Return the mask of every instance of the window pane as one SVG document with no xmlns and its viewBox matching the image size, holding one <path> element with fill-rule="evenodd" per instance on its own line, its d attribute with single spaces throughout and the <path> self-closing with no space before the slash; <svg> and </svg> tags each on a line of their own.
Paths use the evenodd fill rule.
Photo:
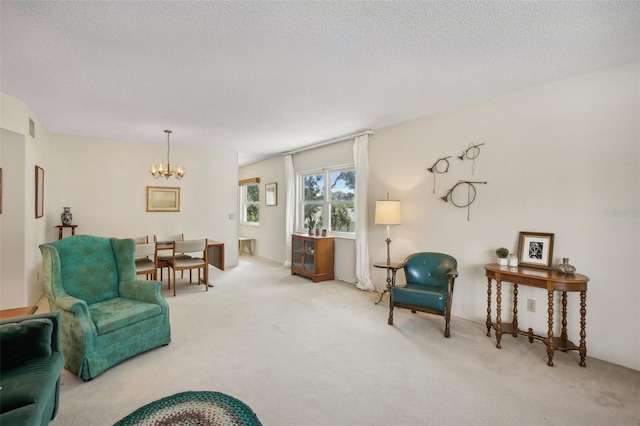
<svg viewBox="0 0 640 426">
<path fill-rule="evenodd" d="M 355 210 L 353 202 L 347 203 L 331 204 L 331 230 L 341 232 L 355 232 Z"/>
<path fill-rule="evenodd" d="M 247 196 L 246 201 L 249 202 L 259 202 L 259 186 L 257 185 L 248 185 L 246 188 L 246 192 Z"/>
<path fill-rule="evenodd" d="M 355 197 L 355 171 L 336 171 L 330 173 L 331 187 L 331 201 L 353 201 Z"/>
<path fill-rule="evenodd" d="M 256 205 L 248 205 L 247 208 L 247 222 L 259 222 L 259 207 Z"/>
<path fill-rule="evenodd" d="M 324 179 L 323 175 L 311 175 L 309 176 L 305 176 L 304 181 L 304 193 L 305 201 L 323 201 L 324 197 Z"/>
</svg>

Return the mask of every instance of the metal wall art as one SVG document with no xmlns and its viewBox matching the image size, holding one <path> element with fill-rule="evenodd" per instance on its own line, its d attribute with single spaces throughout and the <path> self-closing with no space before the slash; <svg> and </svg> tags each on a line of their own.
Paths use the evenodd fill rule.
<svg viewBox="0 0 640 426">
<path fill-rule="evenodd" d="M 463 151 L 462 155 L 456 157 L 461 160 L 467 159 L 472 160 L 472 175 L 475 175 L 475 160 L 480 154 L 480 146 L 484 145 L 484 142 L 479 144 L 469 144 L 466 150 Z"/>
<path fill-rule="evenodd" d="M 428 171 L 434 174 L 433 189 L 433 194 L 437 193 L 436 192 L 436 174 L 442 174 L 447 173 L 450 165 L 447 159 L 452 157 L 450 156 L 447 157 L 440 158 L 429 168 L 427 168 Z"/>
<path fill-rule="evenodd" d="M 455 185 L 450 188 L 444 196 L 440 197 L 443 201 L 447 202 L 451 201 L 454 206 L 461 208 L 467 207 L 467 220 L 470 221 L 470 210 L 469 206 L 474 202 L 477 193 L 474 184 L 487 184 L 487 181 L 477 181 L 459 180 Z M 433 193 L 436 194 L 436 174 L 443 174 L 448 172 L 450 164 L 448 160 L 452 156 L 448 156 L 437 159 L 431 167 L 426 170 L 434 174 L 433 189 Z M 485 143 L 478 143 L 476 144 L 470 143 L 466 149 L 457 158 L 461 160 L 472 160 L 472 174 L 475 174 L 475 160 L 480 154 L 480 148 Z"/>
<path fill-rule="evenodd" d="M 449 189 L 445 196 L 441 197 L 442 200 L 446 202 L 450 201 L 455 206 L 461 208 L 467 207 L 468 212 L 467 216 L 467 220 L 470 221 L 470 210 L 469 206 L 473 203 L 476 197 L 476 189 L 474 184 L 487 184 L 487 181 L 471 181 L 459 180 L 453 187 Z M 465 197 L 465 192 L 466 194 L 466 200 Z"/>
</svg>

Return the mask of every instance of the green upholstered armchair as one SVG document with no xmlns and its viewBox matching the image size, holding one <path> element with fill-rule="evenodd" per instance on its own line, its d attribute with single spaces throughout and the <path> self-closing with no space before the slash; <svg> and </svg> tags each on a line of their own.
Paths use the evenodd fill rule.
<svg viewBox="0 0 640 426">
<path fill-rule="evenodd" d="M 136 280 L 135 257 L 135 243 L 133 239 L 120 239 L 83 235 L 78 235 L 40 246 L 44 263 L 44 287 L 52 311 L 61 313 L 62 321 L 62 349 L 65 359 L 65 367 L 85 380 L 92 379 L 107 369 L 130 357 L 170 342 L 169 306 L 161 294 L 161 282 Z"/>
<path fill-rule="evenodd" d="M 406 258 L 404 270 L 407 283 L 404 287 L 392 287 L 391 292 L 388 324 L 393 326 L 393 311 L 394 307 L 410 309 L 414 312 L 419 311 L 445 316 L 445 337 L 450 337 L 450 317 L 455 278 L 458 276 L 456 259 L 448 255 L 440 253 L 421 252 L 410 255 Z"/>
</svg>

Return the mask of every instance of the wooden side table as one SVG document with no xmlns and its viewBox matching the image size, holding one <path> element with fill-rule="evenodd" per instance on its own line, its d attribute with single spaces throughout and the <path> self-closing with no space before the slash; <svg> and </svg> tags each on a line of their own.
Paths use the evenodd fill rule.
<svg viewBox="0 0 640 426">
<path fill-rule="evenodd" d="M 72 236 L 75 235 L 75 228 L 79 227 L 77 226 L 79 225 L 57 225 L 56 228 L 58 228 L 59 234 L 59 239 L 60 241 L 63 237 L 63 230 L 67 228 L 70 228 L 71 230 L 71 234 Z"/>
<path fill-rule="evenodd" d="M 540 340 L 547 346 L 548 366 L 553 366 L 553 356 L 556 349 L 563 351 L 576 350 L 580 353 L 580 366 L 585 367 L 586 350 L 586 297 L 588 277 L 580 274 L 564 274 L 554 271 L 523 267 L 513 267 L 501 266 L 495 263 L 485 265 L 485 274 L 487 278 L 487 336 L 490 336 L 490 331 L 493 326 L 496 336 L 496 347 L 501 349 L 501 338 L 503 334 L 511 334 L 515 337 L 519 334 L 527 336 L 531 344 L 534 339 Z M 517 307 L 518 285 L 523 285 L 542 289 L 547 291 L 548 308 L 548 328 L 546 336 L 539 336 L 534 334 L 531 328 L 525 331 L 518 328 Z M 576 345 L 567 338 L 567 292 L 580 292 L 580 343 Z M 501 304 L 502 300 L 502 281 L 511 282 L 513 286 L 513 311 L 511 323 L 502 322 Z M 562 326 L 560 337 L 556 337 L 553 332 L 554 320 L 554 292 L 561 292 L 562 298 L 561 318 Z M 492 323 L 491 314 L 491 281 L 496 280 L 496 321 Z"/>
<path fill-rule="evenodd" d="M 386 281 L 387 283 L 386 288 L 381 294 L 379 300 L 375 304 L 379 304 L 382 300 L 384 294 L 391 291 L 391 287 L 395 286 L 396 282 L 396 273 L 398 269 L 402 269 L 407 264 L 403 262 L 392 262 L 388 263 L 384 262 L 377 262 L 379 263 L 374 263 L 374 267 L 387 269 L 387 277 Z"/>
</svg>

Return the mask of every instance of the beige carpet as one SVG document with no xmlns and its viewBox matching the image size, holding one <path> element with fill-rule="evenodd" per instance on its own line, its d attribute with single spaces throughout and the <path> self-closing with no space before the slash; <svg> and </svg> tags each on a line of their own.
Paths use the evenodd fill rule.
<svg viewBox="0 0 640 426">
<path fill-rule="evenodd" d="M 147 403 L 178 392 L 204 390 L 222 392 L 242 400 L 254 410 L 264 425 L 605 425 L 640 425 L 640 373 L 588 357 L 586 369 L 578 366 L 578 352 L 556 352 L 554 368 L 546 366 L 544 346 L 539 342 L 529 344 L 526 338 L 506 336 L 499 351 L 493 338 L 487 338 L 485 325 L 452 318 L 452 338 L 443 338 L 443 318 L 396 309 L 394 326 L 387 326 L 388 304 L 373 305 L 378 295 L 359 291 L 351 285 L 336 281 L 317 283 L 292 275 L 279 264 L 243 254 L 239 266 L 224 272 L 211 268 L 213 286 L 207 294 L 202 287 L 179 280 L 177 298 L 163 290 L 171 308 L 172 344 L 135 357 L 107 371 L 89 383 L 80 382 L 68 371 L 63 372 L 60 410 L 53 425 L 110 425 Z"/>
</svg>

